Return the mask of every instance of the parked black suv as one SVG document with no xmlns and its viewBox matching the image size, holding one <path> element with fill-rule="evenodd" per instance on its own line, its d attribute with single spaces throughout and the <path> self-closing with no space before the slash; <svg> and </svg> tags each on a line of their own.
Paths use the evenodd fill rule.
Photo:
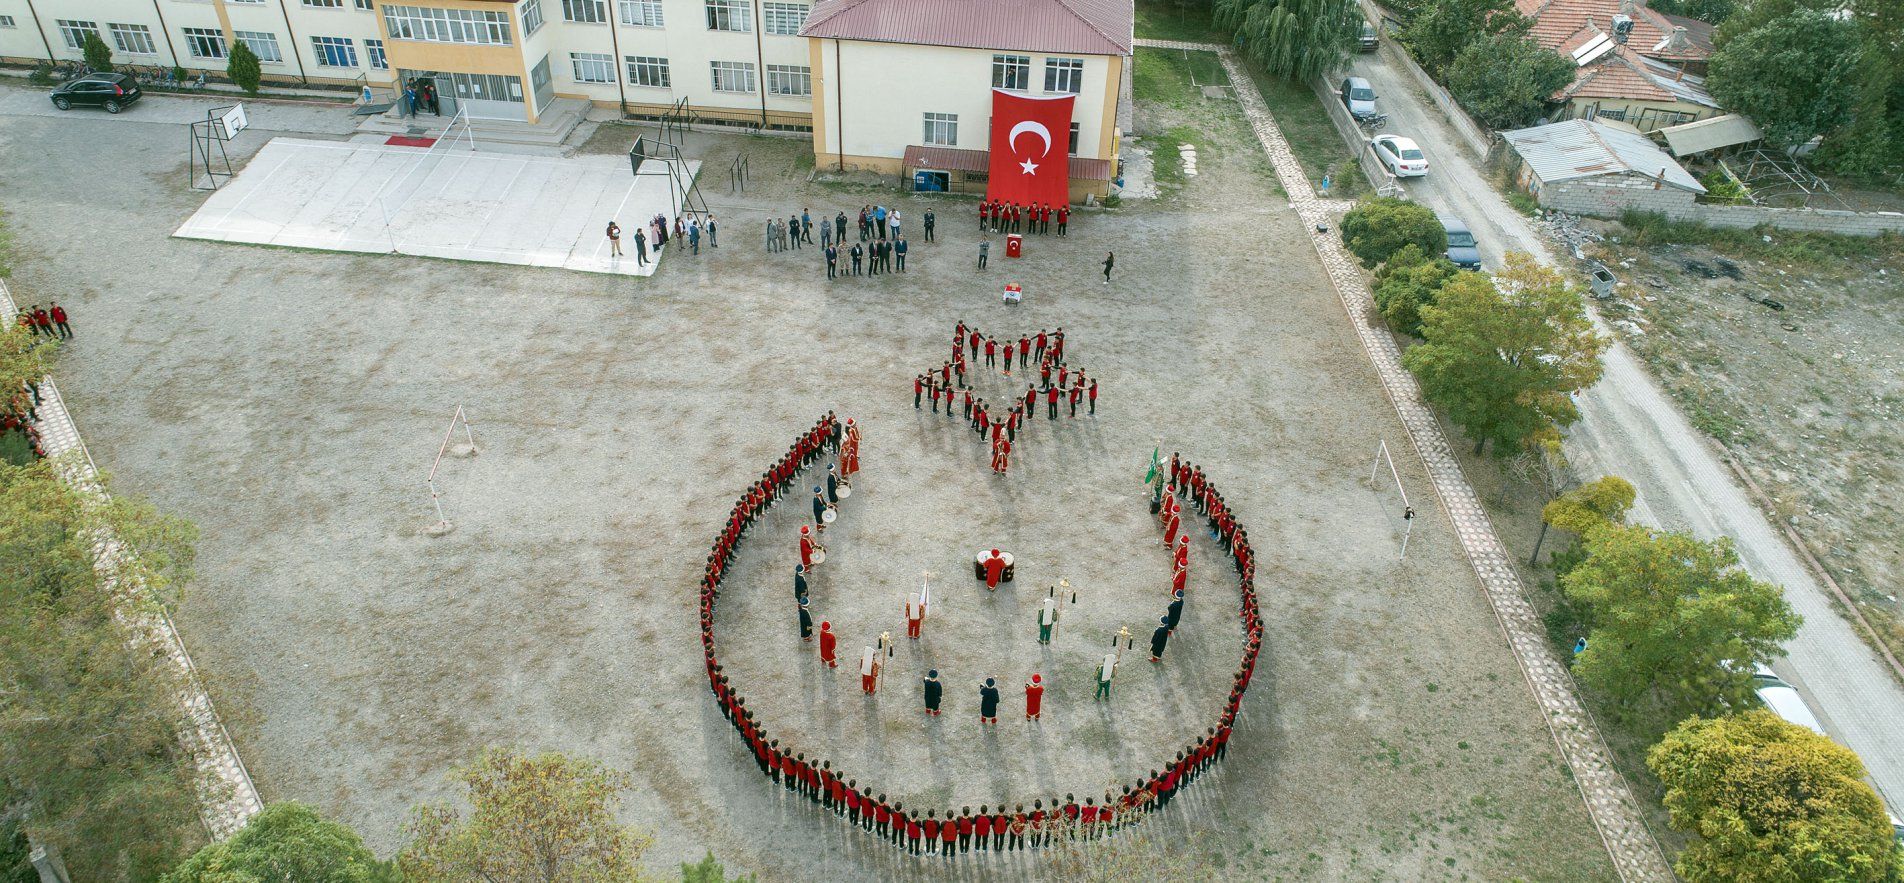
<svg viewBox="0 0 1904 883">
<path fill-rule="evenodd" d="M 142 94 L 135 81 L 128 75 L 117 73 L 90 74 L 67 82 L 55 88 L 50 97 L 54 106 L 61 110 L 67 110 L 76 105 L 94 105 L 103 107 L 107 112 L 115 114 L 139 100 Z"/>
</svg>

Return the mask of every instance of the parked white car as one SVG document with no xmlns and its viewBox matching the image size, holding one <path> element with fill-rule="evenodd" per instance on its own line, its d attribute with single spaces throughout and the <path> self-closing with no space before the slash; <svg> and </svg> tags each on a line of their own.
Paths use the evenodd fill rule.
<svg viewBox="0 0 1904 883">
<path fill-rule="evenodd" d="M 1757 663 L 1754 667 L 1755 691 L 1765 706 L 1787 722 L 1805 727 L 1821 735 L 1826 735 L 1821 724 L 1795 688 L 1778 677 L 1768 666 Z"/>
<path fill-rule="evenodd" d="M 1416 143 L 1407 137 L 1384 134 L 1373 139 L 1370 144 L 1377 157 L 1390 172 L 1397 177 L 1411 177 L 1426 176 L 1428 169 L 1428 162 L 1423 152 Z"/>
</svg>

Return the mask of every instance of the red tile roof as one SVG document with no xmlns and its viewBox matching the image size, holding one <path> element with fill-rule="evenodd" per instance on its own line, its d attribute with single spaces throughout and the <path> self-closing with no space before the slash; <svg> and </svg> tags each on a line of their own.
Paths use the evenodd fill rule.
<svg viewBox="0 0 1904 883">
<path fill-rule="evenodd" d="M 933 146 L 911 145 L 906 148 L 901 165 L 908 169 L 925 169 L 938 171 L 988 172 L 989 168 L 989 151 Z M 1074 179 L 1099 181 L 1110 180 L 1111 164 L 1108 160 L 1071 156 L 1068 164 L 1070 177 Z"/>
<path fill-rule="evenodd" d="M 1671 61 L 1693 61 L 1706 59 L 1711 54 L 1711 26 L 1695 20 L 1663 14 L 1631 0 L 1516 0 L 1516 6 L 1521 14 L 1534 21 L 1530 36 L 1543 47 L 1566 53 L 1586 42 L 1595 30 L 1611 31 L 1613 15 L 1624 13 L 1634 19 L 1627 45 L 1648 56 Z M 1675 30 L 1685 27 L 1686 31 L 1675 46 Z"/>
<path fill-rule="evenodd" d="M 1088 55 L 1130 55 L 1133 46 L 1134 0 L 818 0 L 800 32 L 802 36 L 883 42 L 894 42 L 1009 51 L 1066 53 Z"/>
<path fill-rule="evenodd" d="M 1684 73 L 1671 65 L 1645 57 L 1626 46 L 1620 46 L 1578 71 L 1575 81 L 1555 96 L 1555 100 L 1563 101 L 1578 97 L 1657 101 L 1662 103 L 1681 102 L 1717 108 L 1716 104 L 1705 89 L 1703 78 Z"/>
</svg>

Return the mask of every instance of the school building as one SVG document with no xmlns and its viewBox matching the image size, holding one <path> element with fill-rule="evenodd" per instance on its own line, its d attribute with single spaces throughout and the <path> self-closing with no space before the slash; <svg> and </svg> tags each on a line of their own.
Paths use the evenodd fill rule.
<svg viewBox="0 0 1904 883">
<path fill-rule="evenodd" d="M 0 61 L 78 60 L 88 31 L 112 48 L 114 64 L 223 75 L 232 45 L 243 42 L 260 58 L 268 83 L 387 88 L 417 78 L 432 78 L 448 113 L 535 123 L 557 98 L 581 99 L 634 116 L 657 116 L 684 102 L 696 122 L 812 132 L 817 163 L 823 167 L 928 171 L 927 186 L 982 187 L 991 88 L 1078 95 L 1069 141 L 1074 171 L 1107 183 L 1128 118 L 1133 0 L 685 0 L 0 0 Z"/>
</svg>

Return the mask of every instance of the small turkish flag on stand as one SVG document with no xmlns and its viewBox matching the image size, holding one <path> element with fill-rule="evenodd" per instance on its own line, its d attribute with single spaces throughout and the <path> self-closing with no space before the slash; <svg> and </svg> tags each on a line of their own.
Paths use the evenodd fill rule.
<svg viewBox="0 0 1904 883">
<path fill-rule="evenodd" d="M 1076 96 L 1067 94 L 1056 96 L 1028 96 L 994 88 L 987 200 L 1013 203 L 1022 206 L 1031 204 L 1062 205 L 1069 202 L 1068 159 L 1069 128 Z"/>
</svg>

